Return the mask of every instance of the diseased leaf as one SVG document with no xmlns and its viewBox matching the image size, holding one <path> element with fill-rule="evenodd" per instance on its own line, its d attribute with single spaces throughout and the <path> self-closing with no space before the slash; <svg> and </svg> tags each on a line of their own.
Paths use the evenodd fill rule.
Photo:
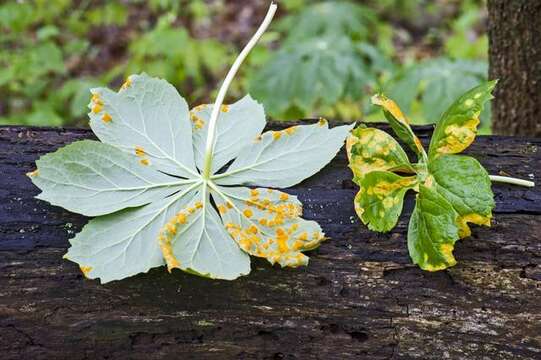
<svg viewBox="0 0 541 360">
<path fill-rule="evenodd" d="M 372 171 L 364 176 L 359 184 L 360 188 L 359 192 L 355 198 L 355 210 L 365 225 L 372 230 L 382 232 L 386 232 L 390 230 L 395 226 L 402 211 L 403 201 L 406 191 L 413 188 L 417 185 L 417 179 L 415 176 L 409 177 L 403 177 L 387 171 Z"/>
<path fill-rule="evenodd" d="M 430 162 L 429 169 L 436 190 L 444 196 L 449 201 L 460 216 L 459 219 L 460 237 L 465 237 L 472 234 L 467 223 L 470 222 L 479 225 L 491 226 L 492 210 L 495 205 L 489 177 L 487 172 L 477 160 L 471 157 L 456 155 L 443 155 Z M 432 182 L 432 179 L 426 180 Z"/>
<path fill-rule="evenodd" d="M 192 143 L 192 127 L 189 117 L 188 105 L 172 85 L 161 79 L 152 78 L 145 74 L 130 76 L 118 93 L 106 88 L 95 88 L 91 90 L 93 95 L 89 108 L 90 125 L 93 131 L 102 142 L 112 145 L 126 152 L 137 155 L 144 164 L 152 164 L 159 170 L 170 174 L 188 178 L 197 175 L 195 167 Z"/>
<path fill-rule="evenodd" d="M 344 126 L 328 129 L 327 123 L 293 127 L 280 132 L 270 132 L 259 136 L 266 122 L 261 106 L 248 97 L 222 110 L 218 119 L 215 146 L 211 158 L 209 176 L 205 177 L 206 142 L 202 140 L 209 127 L 198 127 L 198 122 L 208 122 L 210 108 L 195 107 L 190 120 L 183 100 L 164 81 L 143 76 L 130 76 L 131 82 L 117 94 L 105 88 L 95 92 L 93 103 L 100 110 L 91 112 L 91 117 L 103 143 L 84 140 L 44 156 L 37 161 L 38 170 L 29 174 L 42 191 L 39 197 L 73 211 L 89 215 L 103 215 L 90 221 L 71 242 L 66 258 L 79 264 L 85 276 L 107 282 L 138 274 L 165 263 L 170 271 L 175 268 L 209 278 L 231 280 L 250 272 L 249 255 L 265 257 L 272 263 L 294 267 L 308 264 L 308 257 L 301 252 L 316 248 L 324 238 L 319 224 L 301 218 L 301 204 L 296 198 L 280 191 L 262 188 L 222 187 L 216 183 L 232 185 L 259 184 L 276 187 L 294 185 L 320 170 L 340 149 L 351 126 Z M 142 117 L 133 112 L 142 102 L 148 111 Z M 251 237 L 251 221 L 257 218 L 257 238 Z M 232 160 L 232 164 L 224 173 L 212 174 Z M 119 117 L 116 109 L 120 106 L 127 116 Z M 111 114 L 111 118 L 99 119 L 106 114 Z M 163 173 L 181 176 L 187 179 L 170 176 Z M 171 128 L 178 132 L 171 137 Z M 128 92 L 136 87 L 140 92 Z M 172 96 L 172 103 L 164 100 Z M 184 141 L 181 147 L 176 141 Z"/>
<path fill-rule="evenodd" d="M 462 151 L 473 141 L 480 111 L 484 103 L 490 98 L 495 82 L 490 82 L 473 88 L 457 100 L 443 116 L 434 133 L 429 151 L 430 157 L 426 154 L 413 133 L 406 118 L 393 101 L 377 94 L 373 99 L 374 103 L 383 107 L 394 131 L 401 139 L 420 155 L 418 163 L 410 164 L 403 149 L 388 134 L 375 129 L 359 128 L 354 130 L 347 140 L 349 165 L 354 174 L 354 181 L 361 187 L 354 201 L 356 211 L 361 220 L 372 230 L 383 232 L 391 230 L 396 224 L 402 210 L 404 195 L 409 188 L 418 192 L 415 209 L 410 219 L 408 234 L 408 250 L 413 261 L 426 271 L 442 270 L 457 263 L 452 253 L 456 240 L 472 235 L 468 223 L 490 226 L 494 202 L 489 175 L 477 160 L 472 157 L 448 154 Z M 404 173 L 415 175 L 404 178 Z"/>
<path fill-rule="evenodd" d="M 327 121 L 322 119 L 317 124 L 291 127 L 281 131 L 271 131 L 267 132 L 245 149 L 235 160 L 224 174 L 215 175 L 214 179 L 218 185 L 234 185 L 238 184 L 266 186 L 283 188 L 292 186 L 315 174 L 337 154 L 353 125 L 342 126 L 329 129 Z"/>
<path fill-rule="evenodd" d="M 491 92 L 498 81 L 491 81 L 480 85 L 470 90 L 456 100 L 447 110 L 442 116 L 436 127 L 430 144 L 429 157 L 434 158 L 442 154 L 453 154 L 461 152 L 467 148 L 474 140 L 477 132 L 477 127 L 480 123 L 479 116 L 483 109 L 484 103 L 492 98 Z"/>
<path fill-rule="evenodd" d="M 53 153 L 43 157 L 36 162 L 38 170 L 32 177 L 34 184 L 44 191 L 38 195 L 39 199 L 47 201 L 54 205 L 61 206 L 71 211 L 90 216 L 98 216 L 114 212 L 129 207 L 140 206 L 167 196 L 182 189 L 185 185 L 186 181 L 166 175 L 152 168 L 140 164 L 137 157 L 119 151 L 113 146 L 96 141 L 84 140 L 70 144 Z"/>
<path fill-rule="evenodd" d="M 346 146 L 349 162 L 349 166 L 354 175 L 354 181 L 359 182 L 369 172 L 378 170 L 383 171 L 399 171 L 411 173 L 415 172 L 406 154 L 397 141 L 383 131 L 373 128 L 362 128 L 360 127 L 353 130 L 351 134 L 347 139 Z"/>
<path fill-rule="evenodd" d="M 456 261 L 452 253 L 456 240 L 459 239 L 457 221 L 458 215 L 449 202 L 441 195 L 437 191 L 420 184 L 415 208 L 410 219 L 407 238 L 409 253 L 412 261 L 420 266 L 423 270 L 432 271 L 442 270 L 450 266 L 454 266 Z"/>
</svg>

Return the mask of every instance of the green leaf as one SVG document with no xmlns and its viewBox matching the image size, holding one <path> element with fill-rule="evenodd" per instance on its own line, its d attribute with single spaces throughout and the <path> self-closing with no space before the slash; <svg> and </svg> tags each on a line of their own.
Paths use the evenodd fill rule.
<svg viewBox="0 0 541 360">
<path fill-rule="evenodd" d="M 85 140 L 73 143 L 40 158 L 37 162 L 37 171 L 30 174 L 35 185 L 44 191 L 36 197 L 50 203 L 87 216 L 98 216 L 114 212 L 129 207 L 140 206 L 167 196 L 183 188 L 185 181 L 165 175 L 154 169 L 140 164 L 136 157 L 117 150 L 115 147 L 95 141 Z"/>
<path fill-rule="evenodd" d="M 426 153 L 420 141 L 411 128 L 409 121 L 402 112 L 398 106 L 393 100 L 389 99 L 382 94 L 379 94 L 372 97 L 372 103 L 382 107 L 385 115 L 391 127 L 397 136 L 403 141 L 415 152 L 423 159 L 426 158 Z"/>
<path fill-rule="evenodd" d="M 360 182 L 360 190 L 354 200 L 355 208 L 356 212 L 363 222 L 371 230 L 382 232 L 386 232 L 394 228 L 402 211 L 404 195 L 410 189 L 414 188 L 417 184 L 417 179 L 415 176 L 409 177 L 403 177 L 387 171 L 372 171 L 365 175 Z"/>
<path fill-rule="evenodd" d="M 340 126 L 329 130 L 327 121 L 322 119 L 317 124 L 302 126 L 296 126 L 280 131 L 270 131 L 263 134 L 259 139 L 248 146 L 235 160 L 224 174 L 215 175 L 214 179 L 218 185 L 257 185 L 283 188 L 295 185 L 316 173 L 335 156 L 343 144 L 346 137 L 354 125 Z"/>
<path fill-rule="evenodd" d="M 105 88 L 96 88 L 91 90 L 93 95 L 89 108 L 90 125 L 93 131 L 102 142 L 110 144 L 126 152 L 139 156 L 144 163 L 151 164 L 161 171 L 170 174 L 188 178 L 196 175 L 192 143 L 192 132 L 187 103 L 178 93 L 174 87 L 165 81 L 142 74 L 130 76 L 124 86 L 118 93 Z"/>
<path fill-rule="evenodd" d="M 480 225 L 491 226 L 492 210 L 495 205 L 493 195 L 491 188 L 491 182 L 487 172 L 477 160 L 471 157 L 455 155 L 443 155 L 430 162 L 429 167 L 429 171 L 434 181 L 435 189 L 449 201 L 460 216 L 458 220 L 460 229 L 460 237 L 470 236 L 471 232 L 467 223 L 470 222 Z"/>
<path fill-rule="evenodd" d="M 343 37 L 330 37 L 316 37 L 299 44 L 285 46 L 276 53 L 263 68 L 250 80 L 250 92 L 264 104 L 265 108 L 273 117 L 288 120 L 287 116 L 294 110 L 302 116 L 311 116 L 318 107 L 333 106 L 339 101 L 350 98 L 356 100 L 360 99 L 362 94 L 360 90 L 376 81 L 375 76 L 370 64 L 367 60 L 363 50 L 356 46 L 350 39 Z"/>
<path fill-rule="evenodd" d="M 263 107 L 248 95 L 232 105 L 223 105 L 221 111 L 217 124 L 217 138 L 214 151 L 212 173 L 216 172 L 232 159 L 236 157 L 245 147 L 250 145 L 263 130 L 266 123 Z M 193 123 L 193 140 L 195 159 L 198 168 L 203 168 L 204 150 L 208 133 L 209 120 L 213 105 L 201 105 L 191 110 L 191 119 Z"/>
<path fill-rule="evenodd" d="M 248 96 L 230 106 L 222 106 L 218 119 L 214 150 L 209 156 L 212 173 L 207 176 L 204 172 L 211 105 L 195 107 L 190 116 L 187 105 L 174 88 L 165 81 L 144 75 L 132 75 L 118 93 L 108 89 L 93 89 L 90 117 L 92 129 L 102 142 L 86 140 L 69 145 L 38 160 L 38 170 L 28 175 L 43 192 L 37 197 L 72 211 L 91 216 L 96 215 L 71 242 L 66 258 L 79 264 L 85 276 L 105 282 L 121 279 L 166 264 L 169 271 L 175 268 L 209 278 L 231 280 L 250 272 L 249 255 L 267 258 L 270 262 L 293 267 L 308 264 L 308 257 L 301 252 L 316 248 L 325 238 L 318 224 L 301 218 L 301 204 L 296 198 L 276 190 L 263 188 L 223 187 L 217 184 L 238 185 L 248 184 L 280 187 L 293 185 L 316 173 L 335 156 L 352 126 L 343 126 L 329 129 L 326 120 L 314 125 L 293 127 L 279 132 L 273 131 L 260 135 L 265 125 L 265 115 L 261 106 Z M 246 238 L 253 230 L 249 224 L 256 219 L 258 240 L 248 247 Z M 223 173 L 214 173 L 227 164 L 231 164 Z"/>
<path fill-rule="evenodd" d="M 434 158 L 442 154 L 452 154 L 461 152 L 467 148 L 474 140 L 477 132 L 477 127 L 480 123 L 479 116 L 483 109 L 484 103 L 492 98 L 491 92 L 498 81 L 491 81 L 475 87 L 458 98 L 448 109 L 443 115 L 437 125 L 431 140 L 429 151 L 429 157 Z"/>
<path fill-rule="evenodd" d="M 456 240 L 459 239 L 457 221 L 458 215 L 449 202 L 435 190 L 420 184 L 415 208 L 410 219 L 407 238 L 409 253 L 411 258 L 414 263 L 419 265 L 423 270 L 432 271 L 442 270 L 450 266 L 454 266 L 456 261 L 452 253 Z"/>
<path fill-rule="evenodd" d="M 349 162 L 349 166 L 354 175 L 354 181 L 360 181 L 364 176 L 372 171 L 398 171 L 414 173 L 415 171 L 410 163 L 406 154 L 400 145 L 388 134 L 378 129 L 358 127 L 352 131 L 351 135 L 347 139 L 346 146 Z"/>
</svg>

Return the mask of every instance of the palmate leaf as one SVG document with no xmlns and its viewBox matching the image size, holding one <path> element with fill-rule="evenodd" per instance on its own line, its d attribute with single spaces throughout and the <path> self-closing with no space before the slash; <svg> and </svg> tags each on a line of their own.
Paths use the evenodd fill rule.
<svg viewBox="0 0 541 360">
<path fill-rule="evenodd" d="M 424 270 L 433 271 L 442 270 L 457 263 L 452 254 L 456 240 L 471 235 L 468 223 L 490 226 L 494 201 L 488 174 L 478 161 L 468 156 L 454 154 L 462 151 L 473 142 L 479 122 L 479 116 L 486 101 L 490 99 L 495 82 L 488 82 L 472 89 L 456 100 L 443 115 L 434 132 L 428 155 L 413 132 L 407 119 L 395 103 L 382 95 L 375 96 L 372 102 L 384 108 L 384 113 L 398 137 L 418 154 L 419 162 L 412 165 L 398 143 L 387 134 L 379 130 L 363 128 L 355 129 L 347 140 L 347 147 L 350 166 L 354 174 L 354 181 L 361 187 L 355 199 L 355 209 L 362 221 L 372 230 L 383 232 L 391 230 L 396 224 L 402 209 L 404 194 L 409 190 L 417 191 L 416 205 L 410 220 L 408 231 L 408 247 L 411 259 Z"/>
<path fill-rule="evenodd" d="M 128 277 L 165 264 L 169 270 L 176 268 L 205 277 L 230 280 L 250 272 L 249 254 L 266 258 L 272 263 L 293 267 L 307 264 L 309 258 L 301 252 L 316 248 L 326 238 L 318 224 L 301 218 L 302 208 L 298 199 L 277 190 L 262 188 L 250 189 L 242 186 L 286 187 L 297 183 L 319 171 L 338 152 L 352 126 L 342 126 L 330 129 L 325 122 L 261 134 L 266 122 L 262 106 L 248 96 L 233 105 L 224 105 L 220 107 L 209 177 L 204 177 L 206 137 L 212 105 L 201 105 L 189 111 L 185 101 L 169 83 L 143 74 L 130 76 L 119 92 L 101 88 L 93 89 L 90 110 L 91 127 L 101 141 L 79 141 L 37 160 L 37 170 L 28 175 L 43 192 L 37 197 L 72 211 L 97 217 L 91 220 L 76 237 L 70 240 L 71 246 L 65 257 L 79 264 L 87 278 L 100 278 L 103 283 Z"/>
</svg>

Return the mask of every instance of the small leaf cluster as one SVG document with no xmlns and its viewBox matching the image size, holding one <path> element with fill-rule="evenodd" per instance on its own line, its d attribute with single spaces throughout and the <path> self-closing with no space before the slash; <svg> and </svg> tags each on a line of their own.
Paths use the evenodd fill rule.
<svg viewBox="0 0 541 360">
<path fill-rule="evenodd" d="M 373 128 L 357 127 L 347 140 L 349 166 L 360 189 L 354 200 L 355 209 L 362 222 L 374 231 L 386 232 L 394 228 L 401 214 L 405 195 L 408 190 L 417 191 L 415 207 L 409 222 L 407 241 L 409 253 L 413 262 L 425 270 L 432 271 L 441 270 L 456 264 L 453 252 L 456 240 L 471 235 L 469 223 L 490 226 L 494 201 L 488 173 L 476 159 L 463 155 L 457 155 L 469 146 L 475 139 L 480 114 L 486 101 L 492 98 L 491 92 L 497 82 L 491 81 L 472 88 L 457 99 L 443 114 L 435 129 L 427 153 L 410 126 L 409 122 L 395 102 L 382 95 L 375 95 L 372 99 L 373 103 L 383 108 L 384 114 L 396 136 L 416 154 L 418 162 L 411 163 L 405 151 L 397 141 L 384 131 Z"/>
</svg>

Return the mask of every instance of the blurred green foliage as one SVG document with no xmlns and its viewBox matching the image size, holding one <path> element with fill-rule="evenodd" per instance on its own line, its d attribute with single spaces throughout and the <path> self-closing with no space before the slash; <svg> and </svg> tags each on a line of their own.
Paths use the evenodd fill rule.
<svg viewBox="0 0 541 360">
<path fill-rule="evenodd" d="M 488 43 L 485 30 L 486 10 L 483 0 L 368 0 L 361 2 L 333 1 L 282 0 L 278 18 L 249 58 L 233 85 L 231 99 L 249 92 L 265 105 L 266 111 L 275 119 L 292 119 L 319 115 L 347 121 L 354 119 L 381 120 L 367 101 L 372 93 L 382 91 L 395 98 L 414 120 L 423 123 L 432 122 L 457 94 L 485 79 L 487 75 L 486 63 Z M 85 125 L 89 88 L 99 85 L 119 86 L 127 74 L 143 72 L 168 79 L 193 104 L 212 101 L 216 88 L 239 50 L 265 11 L 265 6 L 220 0 L 127 0 L 117 1 L 65 0 L 8 0 L 0 3 L 0 124 L 59 125 Z M 488 131 L 489 117 L 488 113 L 482 115 L 483 128 Z"/>
</svg>

